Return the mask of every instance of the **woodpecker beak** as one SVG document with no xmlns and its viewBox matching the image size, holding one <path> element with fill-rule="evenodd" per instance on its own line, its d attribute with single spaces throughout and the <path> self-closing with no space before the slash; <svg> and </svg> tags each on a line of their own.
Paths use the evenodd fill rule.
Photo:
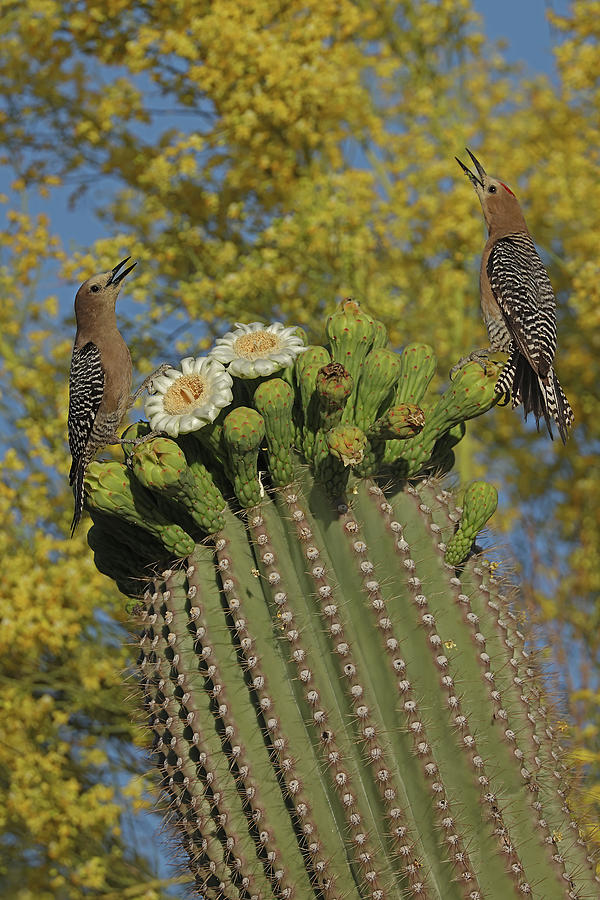
<svg viewBox="0 0 600 900">
<path fill-rule="evenodd" d="M 113 284 L 119 284 L 132 270 L 138 262 L 135 262 L 130 266 L 119 274 L 117 274 L 122 267 L 128 262 L 131 257 L 127 257 L 111 270 L 111 274 L 106 286 Z"/>
<path fill-rule="evenodd" d="M 475 188 L 479 187 L 483 189 L 484 185 L 483 180 L 486 174 L 485 170 L 471 151 L 467 148 L 465 148 L 476 168 L 479 178 L 465 165 L 456 156 L 455 158 L 464 172 L 468 177 Z"/>
</svg>

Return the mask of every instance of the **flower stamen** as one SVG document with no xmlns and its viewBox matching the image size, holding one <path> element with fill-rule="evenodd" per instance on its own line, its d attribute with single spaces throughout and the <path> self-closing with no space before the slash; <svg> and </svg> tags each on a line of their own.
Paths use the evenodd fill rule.
<svg viewBox="0 0 600 900">
<path fill-rule="evenodd" d="M 163 404 L 165 412 L 174 415 L 182 414 L 191 408 L 195 408 L 205 395 L 206 391 L 206 384 L 204 380 L 201 376 L 195 374 L 181 375 L 176 382 L 166 391 L 164 398 Z"/>
<path fill-rule="evenodd" d="M 254 359 L 263 357 L 271 351 L 280 348 L 280 343 L 274 334 L 264 331 L 260 331 L 243 335 L 235 340 L 233 345 L 235 352 L 238 356 L 250 359 Z"/>
</svg>

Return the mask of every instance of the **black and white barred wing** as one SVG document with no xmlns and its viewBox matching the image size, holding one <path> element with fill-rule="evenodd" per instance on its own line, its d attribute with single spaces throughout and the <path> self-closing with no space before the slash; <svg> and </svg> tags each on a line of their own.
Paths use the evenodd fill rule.
<svg viewBox="0 0 600 900">
<path fill-rule="evenodd" d="M 546 377 L 552 366 L 557 344 L 555 298 L 548 275 L 529 235 L 519 233 L 497 240 L 491 252 L 486 266 L 491 287 L 515 346 L 526 358 L 535 372 L 542 378 Z"/>
<path fill-rule="evenodd" d="M 73 351 L 70 371 L 69 394 L 68 432 L 70 450 L 73 459 L 69 477 L 70 484 L 74 483 L 79 463 L 83 455 L 89 438 L 103 397 L 105 377 L 98 348 L 93 342 L 88 342 L 82 347 Z"/>
</svg>

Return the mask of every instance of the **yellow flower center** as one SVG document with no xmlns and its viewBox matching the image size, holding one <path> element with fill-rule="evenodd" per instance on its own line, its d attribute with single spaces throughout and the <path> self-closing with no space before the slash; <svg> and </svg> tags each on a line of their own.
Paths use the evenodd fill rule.
<svg viewBox="0 0 600 900">
<path fill-rule="evenodd" d="M 198 374 L 181 375 L 168 389 L 164 396 L 163 405 L 165 412 L 174 415 L 180 415 L 193 409 L 199 405 L 202 401 L 206 392 L 206 384 L 204 379 Z"/>
<path fill-rule="evenodd" d="M 248 359 L 253 359 L 262 358 L 268 355 L 272 351 L 279 348 L 279 342 L 276 335 L 272 333 L 263 331 L 258 331 L 245 334 L 236 339 L 234 343 L 234 349 L 238 357 L 244 357 Z"/>
</svg>

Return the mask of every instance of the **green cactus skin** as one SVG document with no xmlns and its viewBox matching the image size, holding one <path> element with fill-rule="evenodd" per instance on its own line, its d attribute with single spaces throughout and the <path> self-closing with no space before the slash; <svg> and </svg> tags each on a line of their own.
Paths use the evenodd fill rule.
<svg viewBox="0 0 600 900">
<path fill-rule="evenodd" d="M 446 562 L 454 566 L 461 564 L 466 558 L 478 533 L 495 512 L 498 502 L 497 490 L 494 486 L 483 481 L 472 482 L 465 492 L 463 502 L 463 509 L 458 529 L 449 543 L 444 557 Z"/>
<path fill-rule="evenodd" d="M 140 686 L 164 793 L 179 828 L 196 891 L 208 900 L 409 900 L 507 900 L 529 896 L 547 900 L 598 897 L 594 867 L 566 802 L 567 776 L 541 679 L 516 617 L 516 594 L 478 553 L 467 557 L 475 535 L 495 508 L 495 489 L 478 481 L 467 489 L 460 512 L 440 480 L 424 475 L 463 436 L 464 421 L 492 407 L 494 376 L 469 365 L 424 417 L 419 407 L 432 374 L 430 347 L 412 345 L 391 365 L 379 325 L 347 300 L 329 321 L 332 354 L 312 346 L 297 361 L 293 380 L 273 378 L 256 385 L 253 407 L 239 406 L 223 416 L 215 446 L 188 435 L 174 442 L 160 438 L 135 448 L 129 466 L 94 462 L 88 484 L 94 524 L 89 537 L 97 562 L 130 596 L 140 596 Z M 359 389 L 371 355 L 401 375 L 370 401 Z M 182 563 L 173 531 L 177 515 L 191 544 Z M 339 359 L 359 344 L 352 381 Z M 377 446 L 376 480 L 360 469 Z"/>
</svg>

